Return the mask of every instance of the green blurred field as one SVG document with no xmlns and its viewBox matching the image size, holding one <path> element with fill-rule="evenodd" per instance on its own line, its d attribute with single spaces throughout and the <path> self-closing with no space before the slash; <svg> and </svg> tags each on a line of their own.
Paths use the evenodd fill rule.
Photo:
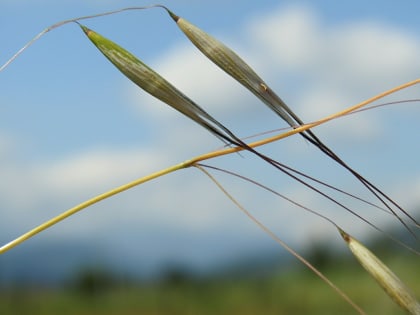
<svg viewBox="0 0 420 315">
<path fill-rule="evenodd" d="M 193 280 L 178 274 L 156 284 L 127 284 L 111 285 L 105 281 L 100 286 L 92 280 L 77 288 L 71 287 L 60 289 L 18 288 L 1 292 L 0 299 L 0 315 L 72 314 L 83 315 L 166 314 L 268 314 L 356 314 L 356 312 L 324 283 L 312 273 L 302 267 L 295 266 L 287 270 L 283 269 L 267 277 L 220 277 L 216 279 Z M 332 281 L 342 289 L 360 306 L 369 314 L 404 314 L 360 267 L 353 262 L 347 263 L 342 262 L 338 263 L 330 263 L 323 270 Z M 420 270 L 417 258 L 407 256 L 403 258 L 387 260 L 387 264 L 405 281 L 418 296 L 420 291 Z"/>
</svg>

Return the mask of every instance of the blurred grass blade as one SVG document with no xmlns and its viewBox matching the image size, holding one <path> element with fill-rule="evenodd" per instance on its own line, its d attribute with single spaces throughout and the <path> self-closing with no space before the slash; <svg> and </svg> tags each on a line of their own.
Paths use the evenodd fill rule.
<svg viewBox="0 0 420 315">
<path fill-rule="evenodd" d="M 123 48 L 106 38 L 84 26 L 80 25 L 82 29 L 87 36 L 102 53 L 126 76 L 134 83 L 147 92 L 177 110 L 208 130 L 226 143 L 238 145 L 238 142 L 233 139 L 233 134 L 219 122 L 211 116 L 203 109 L 196 104 L 189 98 L 171 84 L 165 79 L 129 52 Z"/>
<path fill-rule="evenodd" d="M 411 314 L 420 315 L 420 305 L 413 294 L 399 278 L 383 263 L 370 251 L 365 246 L 345 232 L 339 228 L 339 231 L 345 241 L 353 254 L 364 268 L 378 283 L 393 300 L 402 308 Z"/>
<path fill-rule="evenodd" d="M 256 73 L 247 63 L 228 47 L 224 44 L 188 21 L 171 12 L 168 8 L 163 7 L 169 14 L 181 30 L 200 51 L 214 63 L 244 86 L 256 96 L 283 119 L 292 127 L 305 124 L 285 103 Z M 349 171 L 353 175 L 377 198 L 387 207 L 390 212 L 394 214 L 403 225 L 415 236 L 407 225 L 388 204 L 386 200 L 396 207 L 414 222 L 418 224 L 415 219 L 400 206 L 374 185 L 349 166 L 319 139 L 310 129 L 300 134 L 327 155 Z"/>
</svg>

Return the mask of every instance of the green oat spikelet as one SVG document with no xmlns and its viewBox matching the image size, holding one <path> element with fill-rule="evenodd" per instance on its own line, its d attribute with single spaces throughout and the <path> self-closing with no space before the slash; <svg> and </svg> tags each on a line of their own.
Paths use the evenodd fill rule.
<svg viewBox="0 0 420 315">
<path fill-rule="evenodd" d="M 369 250 L 362 244 L 344 231 L 339 229 L 341 235 L 347 244 L 352 253 L 363 267 L 378 283 L 391 298 L 396 303 L 407 312 L 414 315 L 420 315 L 420 304 L 416 299 L 413 294 L 399 278 L 383 263 Z"/>
<path fill-rule="evenodd" d="M 132 54 L 123 48 L 108 39 L 88 28 L 79 24 L 83 31 L 92 42 L 104 55 L 113 64 L 127 77 L 133 82 L 145 91 L 177 110 L 197 123 L 208 130 L 226 143 L 231 144 L 239 145 L 232 133 L 203 109 L 156 72 L 145 64 Z"/>
</svg>

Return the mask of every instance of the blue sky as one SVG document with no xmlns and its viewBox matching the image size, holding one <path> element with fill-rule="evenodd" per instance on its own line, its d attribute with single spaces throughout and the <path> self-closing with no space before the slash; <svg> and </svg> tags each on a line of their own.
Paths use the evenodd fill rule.
<svg viewBox="0 0 420 315">
<path fill-rule="evenodd" d="M 134 179 L 219 147 L 220 143 L 204 130 L 171 109 L 146 95 L 120 74 L 90 43 L 76 25 L 68 24 L 49 33 L 32 46 L 0 74 L 0 217 L 0 241 L 5 243 L 43 221 L 88 198 Z M 419 3 L 411 0 L 397 6 L 394 1 L 274 1 L 218 2 L 162 1 L 175 12 L 223 41 L 238 52 L 305 121 L 312 121 L 356 103 L 399 84 L 418 78 L 420 68 Z M 30 240 L 16 252 L 28 250 L 32 244 L 82 244 L 98 248 L 100 253 L 133 264 L 163 264 L 167 261 L 176 261 L 197 266 L 208 266 L 249 254 L 260 248 L 272 248 L 275 244 L 247 218 L 205 177 L 193 168 L 157 180 L 94 206 Z M 158 71 L 241 137 L 286 126 L 249 93 L 207 61 L 184 37 L 164 11 L 154 9 L 129 12 L 82 22 L 87 26 L 125 47 Z M 419 205 L 420 171 L 417 163 L 420 149 L 417 139 L 420 111 L 418 102 L 410 105 L 398 105 L 349 116 L 318 128 L 314 131 L 346 161 L 414 214 Z M 4 62 L 26 42 L 46 27 L 61 20 L 129 6 L 150 4 L 144 1 L 43 1 L 2 1 L 0 13 L 0 64 Z M 338 235 L 331 225 L 255 187 L 224 175 L 217 178 L 256 216 L 296 248 L 308 246 L 312 242 L 339 241 Z M 367 226 L 251 156 L 244 154 L 221 158 L 208 163 L 235 171 L 258 180 L 332 218 L 350 232 L 362 238 L 372 231 Z M 372 198 L 353 178 L 298 137 L 260 149 L 271 156 L 317 177 L 367 198 Z M 346 200 L 350 206 L 385 229 L 395 220 L 354 201 Z M 420 98 L 419 86 L 388 97 L 387 101 Z"/>
</svg>

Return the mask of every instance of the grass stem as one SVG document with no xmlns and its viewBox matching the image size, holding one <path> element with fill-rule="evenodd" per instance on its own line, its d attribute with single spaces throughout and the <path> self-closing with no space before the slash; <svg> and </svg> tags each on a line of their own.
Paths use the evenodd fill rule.
<svg viewBox="0 0 420 315">
<path fill-rule="evenodd" d="M 96 196 L 74 207 L 67 210 L 55 217 L 43 223 L 4 245 L 0 249 L 0 255 L 14 247 L 22 243 L 28 239 L 52 226 L 74 214 L 90 206 L 115 195 L 151 180 L 155 179 L 175 171 L 189 167 L 199 162 L 237 152 L 244 150 L 242 147 L 231 147 L 207 153 L 193 158 L 151 174 L 140 178 Z M 329 121 L 346 115 L 382 98 L 398 91 L 420 83 L 420 78 L 403 84 L 381 93 L 371 98 L 337 113 L 336 113 L 314 122 L 299 126 L 293 129 L 277 135 L 248 144 L 249 147 L 253 148 L 277 141 L 312 128 L 316 127 Z"/>
<path fill-rule="evenodd" d="M 135 180 L 94 197 L 81 203 L 74 207 L 69 209 L 55 217 L 47 221 L 27 232 L 10 242 L 0 247 L 0 254 L 4 253 L 16 246 L 22 243 L 28 239 L 52 226 L 82 210 L 105 199 L 144 183 L 154 179 L 170 173 L 184 168 L 190 166 L 190 164 L 184 162 L 159 171 Z"/>
</svg>

